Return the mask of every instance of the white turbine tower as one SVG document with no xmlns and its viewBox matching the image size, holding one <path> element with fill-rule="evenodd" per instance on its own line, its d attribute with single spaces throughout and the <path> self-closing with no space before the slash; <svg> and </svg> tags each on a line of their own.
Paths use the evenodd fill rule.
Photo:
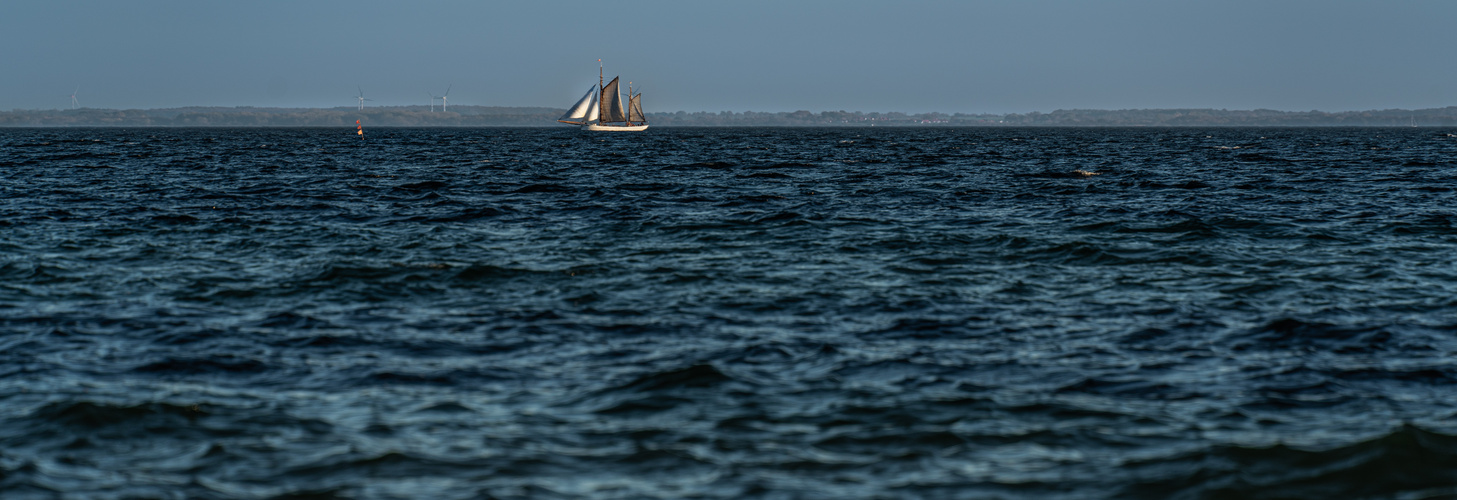
<svg viewBox="0 0 1457 500">
<path fill-rule="evenodd" d="M 427 92 L 427 93 L 430 97 L 430 111 L 433 112 L 435 111 L 433 106 L 434 100 L 439 99 L 439 97 L 433 95 L 433 93 Z"/>
<path fill-rule="evenodd" d="M 448 86 L 447 90 L 443 96 L 441 96 L 442 103 L 442 107 L 441 111 L 443 112 L 447 111 L 448 97 L 449 92 L 453 84 Z"/>
<path fill-rule="evenodd" d="M 79 105 L 76 95 L 79 91 L 79 87 L 78 85 L 71 95 L 71 99 L 72 109 L 77 109 Z"/>
<path fill-rule="evenodd" d="M 364 101 L 372 101 L 374 100 L 365 98 L 361 87 L 356 87 L 359 89 L 359 93 L 357 97 L 358 101 L 359 107 L 358 109 L 362 111 L 364 106 Z"/>
</svg>

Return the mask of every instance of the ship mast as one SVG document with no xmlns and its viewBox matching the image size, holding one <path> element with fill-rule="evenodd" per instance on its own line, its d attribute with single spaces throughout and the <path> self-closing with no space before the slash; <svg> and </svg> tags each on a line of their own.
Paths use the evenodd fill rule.
<svg viewBox="0 0 1457 500">
<path fill-rule="evenodd" d="M 598 124 L 602 123 L 602 116 L 605 115 L 606 103 L 601 99 L 604 82 L 604 76 L 602 60 L 599 57 L 599 87 L 598 85 L 599 102 L 598 106 L 599 110 L 599 115 Z"/>
</svg>

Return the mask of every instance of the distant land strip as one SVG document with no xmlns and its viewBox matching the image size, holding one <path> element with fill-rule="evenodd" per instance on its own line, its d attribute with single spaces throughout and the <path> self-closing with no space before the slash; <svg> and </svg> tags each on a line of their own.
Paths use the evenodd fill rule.
<svg viewBox="0 0 1457 500">
<path fill-rule="evenodd" d="M 968 126 L 983 127 L 1012 126 L 1119 127 L 1248 126 L 1358 126 L 1362 127 L 1457 126 L 1457 106 L 1414 110 L 1396 109 L 1346 112 L 1200 109 L 1056 110 L 1050 113 L 1000 114 L 865 112 L 830 111 L 760 112 L 685 112 L 647 113 L 649 123 L 654 126 L 709 127 L 890 126 Z M 370 127 L 567 127 L 555 121 L 566 110 L 541 107 L 504 107 L 453 105 L 449 112 L 433 111 L 425 106 L 401 106 L 317 108 L 191 107 L 156 109 L 110 109 L 22 110 L 0 111 L 0 127 L 353 127 L 356 119 Z"/>
</svg>

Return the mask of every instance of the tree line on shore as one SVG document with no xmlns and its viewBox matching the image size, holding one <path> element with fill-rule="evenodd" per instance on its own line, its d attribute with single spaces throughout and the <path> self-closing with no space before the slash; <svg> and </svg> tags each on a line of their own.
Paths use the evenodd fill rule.
<svg viewBox="0 0 1457 500">
<path fill-rule="evenodd" d="M 1417 110 L 1400 109 L 1338 112 L 1305 111 L 1184 109 L 1060 110 L 1047 113 L 1004 114 L 926 113 L 822 111 L 768 112 L 671 112 L 646 114 L 650 124 L 660 126 L 1094 126 L 1457 126 L 1457 106 Z M 190 107 L 157 109 L 126 109 L 16 110 L 0 112 L 0 127 L 353 127 L 356 119 L 366 126 L 410 127 L 508 127 L 567 126 L 556 122 L 563 109 L 530 107 L 452 106 L 449 112 L 432 110 L 425 106 L 396 106 L 392 107 L 325 108 Z"/>
</svg>

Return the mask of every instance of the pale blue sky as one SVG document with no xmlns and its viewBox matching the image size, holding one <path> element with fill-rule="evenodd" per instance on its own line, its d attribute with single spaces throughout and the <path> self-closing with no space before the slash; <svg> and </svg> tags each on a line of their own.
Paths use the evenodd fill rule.
<svg viewBox="0 0 1457 500">
<path fill-rule="evenodd" d="M 0 5 L 0 110 L 68 108 L 74 87 L 83 106 L 142 109 L 193 105 L 323 107 L 352 105 L 356 84 L 378 105 L 424 104 L 451 84 L 452 104 L 567 107 L 596 81 L 596 58 L 603 58 L 608 72 L 644 86 L 647 111 L 788 111 L 1023 112 L 1075 108 L 1208 108 L 1330 111 L 1457 106 L 1456 2 L 1444 1 L 956 1 L 523 2 L 250 1 L 246 2 L 14 0 Z"/>
</svg>

